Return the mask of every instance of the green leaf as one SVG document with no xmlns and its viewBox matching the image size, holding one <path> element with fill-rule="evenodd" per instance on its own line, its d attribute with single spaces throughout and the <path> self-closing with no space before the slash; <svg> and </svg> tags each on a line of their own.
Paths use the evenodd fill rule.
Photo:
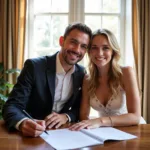
<svg viewBox="0 0 150 150">
<path fill-rule="evenodd" d="M 8 82 L 6 82 L 1 84 L 0 85 L 0 89 L 1 91 L 5 91 L 10 88 L 13 88 L 14 85 Z"/>
<path fill-rule="evenodd" d="M 6 83 L 5 86 L 9 87 L 7 88 L 12 88 L 14 85 L 10 83 Z"/>
<path fill-rule="evenodd" d="M 4 96 L 6 95 L 0 94 L 0 100 L 2 100 L 6 102 L 6 101 L 8 97 Z"/>
<path fill-rule="evenodd" d="M 4 72 L 8 74 L 13 73 L 20 73 L 22 71 L 19 69 L 9 69 Z"/>
<path fill-rule="evenodd" d="M 9 93 L 9 89 L 10 91 L 12 87 L 13 88 L 14 85 L 10 83 L 6 80 L 5 80 L 4 76 L 4 72 L 6 74 L 16 73 L 20 73 L 22 71 L 19 69 L 15 69 L 17 68 L 12 69 L 4 70 L 4 66 L 3 63 L 0 63 L 0 107 L 3 102 L 3 105 L 8 98 Z M 0 116 L 1 118 L 1 113 Z M 6 94 L 3 94 L 4 93 Z"/>
<path fill-rule="evenodd" d="M 7 86 L 3 85 L 0 86 L 0 91 L 5 91 L 9 88 Z"/>
<path fill-rule="evenodd" d="M 0 105 L 1 107 L 4 103 L 5 105 L 5 101 L 0 99 Z"/>
</svg>

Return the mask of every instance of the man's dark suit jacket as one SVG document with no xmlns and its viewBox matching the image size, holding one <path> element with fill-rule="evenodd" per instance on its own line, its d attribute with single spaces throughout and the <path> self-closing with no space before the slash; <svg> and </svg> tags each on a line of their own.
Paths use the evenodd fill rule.
<svg viewBox="0 0 150 150">
<path fill-rule="evenodd" d="M 28 59 L 25 63 L 20 75 L 19 74 L 18 80 L 11 93 L 8 99 L 3 108 L 2 114 L 6 124 L 7 128 L 10 130 L 14 128 L 17 122 L 26 117 L 21 111 L 25 109 L 33 118 L 38 119 L 44 119 L 47 115 L 51 114 L 54 100 L 55 90 L 56 67 L 56 55 L 58 54 L 56 54 L 52 56 L 46 56 L 38 58 L 32 59 Z M 60 113 L 65 113 L 69 115 L 71 119 L 72 122 L 77 121 L 79 116 L 79 111 L 81 96 L 81 90 L 84 74 L 85 73 L 84 68 L 76 64 L 75 67 L 75 71 L 72 75 L 73 79 L 73 94 L 64 106 Z"/>
</svg>

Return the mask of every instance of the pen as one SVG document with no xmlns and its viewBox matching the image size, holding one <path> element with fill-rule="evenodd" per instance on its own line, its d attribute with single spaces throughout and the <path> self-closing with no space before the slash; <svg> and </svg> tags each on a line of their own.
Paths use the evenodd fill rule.
<svg viewBox="0 0 150 150">
<path fill-rule="evenodd" d="M 24 110 L 23 109 L 23 113 L 28 117 L 35 122 L 33 118 Z M 45 130 L 44 132 L 47 134 L 49 133 Z"/>
</svg>

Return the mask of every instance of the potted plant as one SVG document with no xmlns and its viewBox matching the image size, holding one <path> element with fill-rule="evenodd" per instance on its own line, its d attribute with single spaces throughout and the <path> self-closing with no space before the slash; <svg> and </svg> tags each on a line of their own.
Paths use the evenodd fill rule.
<svg viewBox="0 0 150 150">
<path fill-rule="evenodd" d="M 8 97 L 9 93 L 9 92 L 13 87 L 14 85 L 6 80 L 5 78 L 7 74 L 8 75 L 14 73 L 20 73 L 20 70 L 18 69 L 11 69 L 5 70 L 4 67 L 3 63 L 0 63 L 0 119 L 2 119 L 2 108 Z"/>
</svg>

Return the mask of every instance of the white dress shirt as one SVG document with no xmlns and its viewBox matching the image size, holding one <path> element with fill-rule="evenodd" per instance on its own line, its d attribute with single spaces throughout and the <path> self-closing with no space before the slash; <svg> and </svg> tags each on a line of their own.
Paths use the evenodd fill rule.
<svg viewBox="0 0 150 150">
<path fill-rule="evenodd" d="M 60 62 L 59 56 L 59 52 L 57 55 L 56 62 L 56 72 L 55 89 L 55 93 L 54 100 L 53 111 L 58 112 L 60 112 L 64 105 L 71 96 L 73 92 L 73 84 L 72 73 L 74 72 L 75 68 L 75 66 L 74 66 L 67 72 L 65 72 Z"/>
</svg>

